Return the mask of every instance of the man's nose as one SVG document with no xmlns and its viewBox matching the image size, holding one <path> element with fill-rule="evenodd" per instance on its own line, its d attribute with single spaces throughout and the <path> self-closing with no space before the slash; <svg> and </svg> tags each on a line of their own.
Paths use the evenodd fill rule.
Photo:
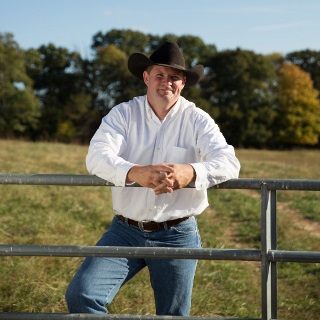
<svg viewBox="0 0 320 320">
<path fill-rule="evenodd" d="M 172 83 L 172 80 L 170 76 L 166 76 L 168 77 L 163 77 L 162 82 L 165 83 Z"/>
</svg>

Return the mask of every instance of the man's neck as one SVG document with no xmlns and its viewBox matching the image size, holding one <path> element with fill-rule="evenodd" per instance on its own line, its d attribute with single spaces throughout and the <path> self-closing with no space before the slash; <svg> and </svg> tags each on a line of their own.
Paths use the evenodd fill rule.
<svg viewBox="0 0 320 320">
<path fill-rule="evenodd" d="M 161 101 L 158 103 L 151 103 L 149 99 L 148 98 L 148 102 L 151 108 L 154 112 L 157 117 L 158 117 L 160 121 L 163 121 L 167 115 L 174 106 L 178 100 L 173 103 L 174 104 L 169 104 L 165 101 Z"/>
</svg>

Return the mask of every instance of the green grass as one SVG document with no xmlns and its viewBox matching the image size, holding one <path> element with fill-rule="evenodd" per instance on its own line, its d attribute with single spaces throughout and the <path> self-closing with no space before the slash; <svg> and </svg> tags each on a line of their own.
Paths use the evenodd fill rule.
<svg viewBox="0 0 320 320">
<path fill-rule="evenodd" d="M 108 226 L 112 218 L 110 187 L 25 186 L 0 185 L 0 243 L 10 244 L 93 245 Z M 63 294 L 69 282 L 83 259 L 80 258 L 26 257 L 1 257 L 0 280 L 0 312 L 67 312 Z M 260 264 L 256 262 L 212 261 L 199 261 L 195 282 L 193 296 L 192 315 L 198 316 L 235 317 L 243 317 L 252 318 L 261 316 L 260 298 Z M 202 240 L 204 247 L 219 248 L 260 248 L 260 193 L 253 191 L 210 189 L 209 194 L 210 206 L 198 219 Z M 0 140 L 1 155 L 0 153 L 1 173 L 12 173 L 86 174 L 85 158 L 88 146 L 40 143 Z M 320 199 L 319 192 L 281 191 L 278 195 L 278 248 L 286 250 L 320 250 L 319 239 L 314 231 L 307 231 L 301 226 L 308 223 L 315 231 L 319 226 Z M 319 300 L 320 264 L 278 263 L 279 319 L 318 319 L 320 312 Z M 252 178 L 303 179 L 320 179 L 319 167 L 320 151 L 300 150 L 292 151 L 236 150 L 242 165 L 241 177 Z M 154 314 L 153 294 L 148 279 L 148 272 L 144 270 L 121 290 L 109 309 L 111 313 Z"/>
</svg>

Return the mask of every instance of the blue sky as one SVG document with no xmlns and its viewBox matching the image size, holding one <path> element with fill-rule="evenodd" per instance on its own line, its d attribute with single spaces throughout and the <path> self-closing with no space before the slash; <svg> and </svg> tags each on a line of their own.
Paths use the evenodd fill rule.
<svg viewBox="0 0 320 320">
<path fill-rule="evenodd" d="M 179 36 L 188 34 L 198 36 L 207 44 L 215 44 L 219 50 L 238 48 L 252 50 L 258 53 L 266 54 L 274 52 L 285 54 L 291 51 L 309 49 L 320 51 L 320 0 L 314 0 L 220 0 L 164 0 L 160 1 L 144 0 L 0 0 L 0 33 L 9 32 L 13 33 L 18 44 L 24 49 L 37 48 L 41 45 L 50 43 L 80 52 L 85 57 L 90 57 L 90 46 L 93 35 L 100 31 L 104 33 L 114 28 L 119 29 L 130 29 L 161 36 L 167 33 L 171 33 Z"/>
</svg>

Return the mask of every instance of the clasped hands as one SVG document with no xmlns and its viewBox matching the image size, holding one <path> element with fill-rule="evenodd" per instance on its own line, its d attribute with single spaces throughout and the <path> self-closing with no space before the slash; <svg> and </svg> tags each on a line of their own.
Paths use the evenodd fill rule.
<svg viewBox="0 0 320 320">
<path fill-rule="evenodd" d="M 191 182 L 195 180 L 195 172 L 193 168 L 190 164 L 159 164 L 155 165 L 151 165 L 143 166 L 136 165 L 132 167 L 129 171 L 127 175 L 127 182 L 134 182 L 144 187 L 151 188 L 155 193 L 157 195 L 164 193 L 170 193 L 176 190 L 184 187 Z"/>
</svg>

